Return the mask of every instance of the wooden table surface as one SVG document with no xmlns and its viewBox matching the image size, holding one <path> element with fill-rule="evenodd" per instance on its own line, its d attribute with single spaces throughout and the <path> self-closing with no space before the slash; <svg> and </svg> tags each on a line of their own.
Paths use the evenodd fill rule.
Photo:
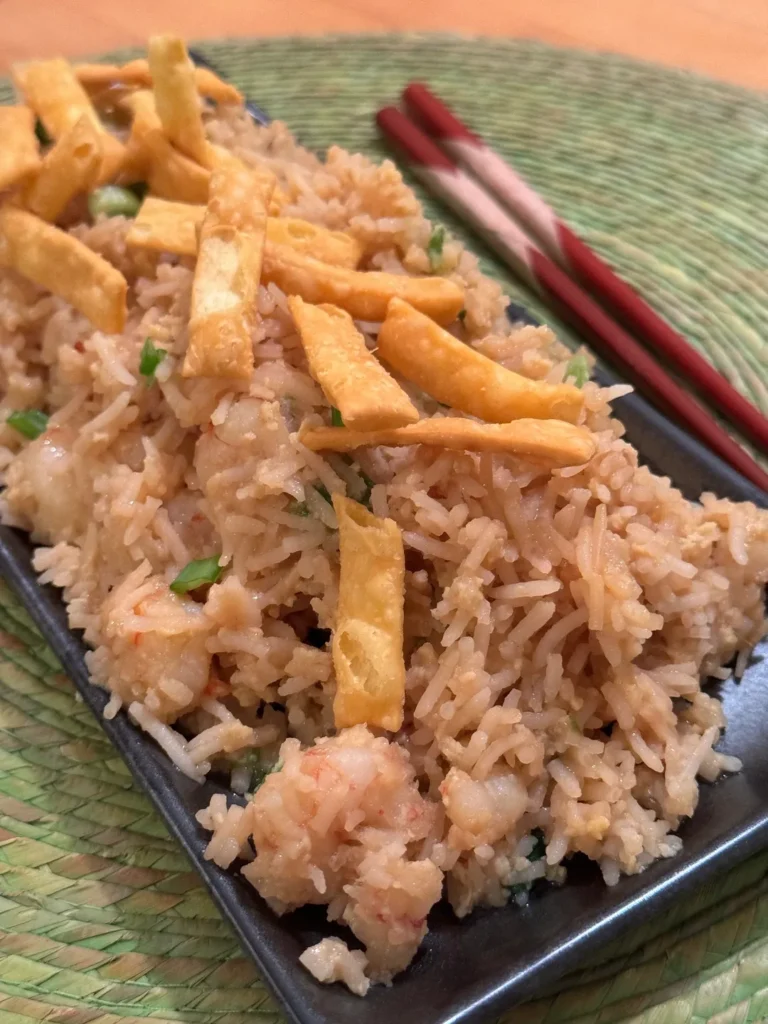
<svg viewBox="0 0 768 1024">
<path fill-rule="evenodd" d="M 447 30 L 478 34 L 536 38 L 562 45 L 613 51 L 696 70 L 732 82 L 768 90 L 768 0 L 477 0 L 471 3 L 466 0 L 0 0 L 0 74 L 14 61 L 36 56 L 88 54 L 142 41 L 153 31 L 176 31 L 191 39 L 208 37 L 251 36 L 301 33 Z"/>
</svg>

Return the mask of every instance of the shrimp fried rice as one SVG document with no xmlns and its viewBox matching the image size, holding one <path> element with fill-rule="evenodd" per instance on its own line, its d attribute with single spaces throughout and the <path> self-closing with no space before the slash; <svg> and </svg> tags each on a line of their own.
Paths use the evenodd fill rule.
<svg viewBox="0 0 768 1024">
<path fill-rule="evenodd" d="M 369 444 L 346 453 L 306 445 L 300 428 L 339 425 L 322 376 L 310 370 L 290 295 L 266 269 L 246 315 L 253 357 L 242 376 L 184 376 L 197 259 L 128 243 L 131 217 L 90 215 L 76 196 L 58 220 L 61 229 L 118 270 L 128 283 L 125 328 L 101 331 L 77 308 L 18 271 L 0 250 L 0 327 L 2 520 L 33 533 L 39 578 L 64 589 L 71 626 L 84 631 L 93 682 L 111 692 L 107 714 L 128 713 L 193 780 L 221 772 L 245 801 L 216 796 L 197 818 L 211 834 L 207 855 L 222 867 L 241 871 L 279 915 L 307 903 L 326 905 L 329 919 L 346 924 L 360 949 L 330 938 L 305 951 L 301 961 L 323 982 L 342 981 L 359 994 L 407 967 L 426 933 L 429 911 L 444 893 L 459 918 L 479 906 L 524 903 L 535 880 L 565 881 L 569 856 L 580 852 L 598 863 L 607 885 L 681 849 L 675 829 L 696 810 L 699 786 L 741 766 L 715 748 L 726 724 L 720 704 L 701 684 L 742 672 L 765 627 L 764 585 L 768 579 L 768 514 L 706 494 L 695 503 L 641 464 L 610 404 L 628 389 L 581 381 L 576 428 L 588 434 L 594 455 L 579 465 L 546 464 L 509 451 Z M 247 168 L 273 174 L 282 198 L 277 219 L 294 218 L 352 238 L 357 271 L 450 282 L 461 292 L 461 310 L 440 328 L 466 347 L 533 383 L 562 385 L 572 357 L 547 327 L 509 326 L 504 294 L 458 241 L 438 236 L 395 167 L 331 148 L 323 161 L 299 147 L 283 124 L 257 128 L 238 103 L 222 102 L 204 114 L 205 140 Z M 402 548 L 402 688 L 394 727 L 369 719 L 340 728 L 334 713 L 338 670 L 334 641 L 340 597 L 340 522 L 344 497 L 365 509 L 366 523 L 391 520 Z M 451 419 L 456 412 L 393 369 L 410 420 Z M 34 408 L 48 417 L 39 436 L 20 433 L 7 417 Z M 374 355 L 381 322 L 353 315 L 354 327 Z M 192 563 L 200 575 L 177 584 Z"/>
</svg>

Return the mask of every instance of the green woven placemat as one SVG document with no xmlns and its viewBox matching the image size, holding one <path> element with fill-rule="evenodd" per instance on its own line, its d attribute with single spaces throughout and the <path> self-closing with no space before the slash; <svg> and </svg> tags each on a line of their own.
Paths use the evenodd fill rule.
<svg viewBox="0 0 768 1024">
<path fill-rule="evenodd" d="M 768 98 L 690 76 L 617 58 L 557 50 L 536 44 L 401 36 L 204 44 L 205 51 L 247 94 L 292 126 L 307 145 L 320 149 L 334 142 L 378 156 L 384 155 L 372 125 L 372 112 L 415 76 L 427 80 L 523 172 L 552 204 L 763 410 L 768 411 L 768 347 L 761 337 L 767 309 L 765 168 L 768 164 Z M 11 593 L 0 586 L 0 1024 L 107 1024 L 185 1022 L 189 1024 L 280 1024 L 282 1017 L 175 845 L 66 679 Z M 516 1010 L 514 1024 L 704 1024 L 737 1024 L 768 1019 L 768 853 L 704 887 L 683 905 L 610 948 L 577 985 L 564 981 L 560 995 Z M 509 281 L 509 293 L 552 322 L 533 296 Z M 479 245 L 490 273 L 504 274 Z M 431 210 L 454 229 L 458 227 L 444 211 Z M 7 84 L 0 82 L 0 103 L 11 97 Z"/>
</svg>

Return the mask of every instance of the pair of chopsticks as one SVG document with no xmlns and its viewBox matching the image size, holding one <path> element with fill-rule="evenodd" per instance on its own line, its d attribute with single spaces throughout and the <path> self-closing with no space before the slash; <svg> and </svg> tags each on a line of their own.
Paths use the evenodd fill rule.
<svg viewBox="0 0 768 1024">
<path fill-rule="evenodd" d="M 380 109 L 376 121 L 387 138 L 406 155 L 413 173 L 479 232 L 512 270 L 522 277 L 623 371 L 636 387 L 756 485 L 768 492 L 768 474 L 722 429 L 709 413 L 664 370 L 651 351 L 665 358 L 762 451 L 768 451 L 768 420 L 557 217 L 555 213 L 505 161 L 459 120 L 426 86 L 412 82 L 403 93 L 404 104 L 412 119 L 395 107 Z M 644 348 L 606 310 L 614 312 L 648 348 Z"/>
</svg>

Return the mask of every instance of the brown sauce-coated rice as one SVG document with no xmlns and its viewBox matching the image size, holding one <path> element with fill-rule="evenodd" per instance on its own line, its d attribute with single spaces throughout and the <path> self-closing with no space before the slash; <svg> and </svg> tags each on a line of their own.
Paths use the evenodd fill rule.
<svg viewBox="0 0 768 1024">
<path fill-rule="evenodd" d="M 71 232 L 122 270 L 130 284 L 128 325 L 121 336 L 102 335 L 70 307 L 8 272 L 0 272 L 0 370 L 4 389 L 0 434 L 3 521 L 34 532 L 38 572 L 65 590 L 71 625 L 85 630 L 93 681 L 112 690 L 109 715 L 124 707 L 194 779 L 256 747 L 265 765 L 281 760 L 244 811 L 217 797 L 199 819 L 213 834 L 208 855 L 224 866 L 249 855 L 244 873 L 278 912 L 308 902 L 327 904 L 329 917 L 347 923 L 367 951 L 351 953 L 335 938 L 307 952 L 302 961 L 323 981 L 341 980 L 363 995 L 371 979 L 387 981 L 409 963 L 426 930 L 426 916 L 444 887 L 456 914 L 524 898 L 535 878 L 563 879 L 568 855 L 580 850 L 599 863 L 608 884 L 680 849 L 675 829 L 696 807 L 699 783 L 740 766 L 714 749 L 725 723 L 720 704 L 699 686 L 736 656 L 743 661 L 765 631 L 763 590 L 768 574 L 768 515 L 706 494 L 697 505 L 640 465 L 609 405 L 617 393 L 585 383 L 583 420 L 597 438 L 598 454 L 585 466 L 548 472 L 509 456 L 424 448 L 362 450 L 351 459 L 310 452 L 296 440 L 301 421 L 328 422 L 328 404 L 310 376 L 283 292 L 273 285 L 260 287 L 251 382 L 182 379 L 193 261 L 126 248 L 124 219 L 72 224 Z M 362 725 L 334 737 L 332 656 L 306 641 L 308 628 L 333 629 L 337 595 L 338 546 L 334 511 L 314 485 L 361 498 L 368 476 L 371 506 L 401 527 L 406 548 L 405 658 L 407 671 L 405 725 L 396 737 L 375 736 Z M 396 170 L 332 148 L 325 164 L 299 148 L 280 124 L 258 129 L 234 108 L 207 124 L 210 139 L 274 170 L 290 201 L 284 213 L 351 233 L 365 249 L 365 267 L 407 274 L 429 273 L 429 224 Z M 455 334 L 505 366 L 533 379 L 562 382 L 568 354 L 547 328 L 508 327 L 503 294 L 458 242 L 446 241 L 440 271 L 466 288 L 466 317 Z M 202 602 L 172 594 L 167 585 L 188 561 L 220 552 L 227 571 Z M 47 433 L 28 443 L 4 422 L 9 411 L 38 406 L 52 414 Z M 149 387 L 138 373 L 139 352 L 147 336 L 169 353 Z M 409 394 L 423 415 L 440 413 L 437 404 L 409 386 Z M 232 780 L 243 791 L 255 781 L 241 760 Z M 378 325 L 363 324 L 373 342 Z"/>
</svg>

